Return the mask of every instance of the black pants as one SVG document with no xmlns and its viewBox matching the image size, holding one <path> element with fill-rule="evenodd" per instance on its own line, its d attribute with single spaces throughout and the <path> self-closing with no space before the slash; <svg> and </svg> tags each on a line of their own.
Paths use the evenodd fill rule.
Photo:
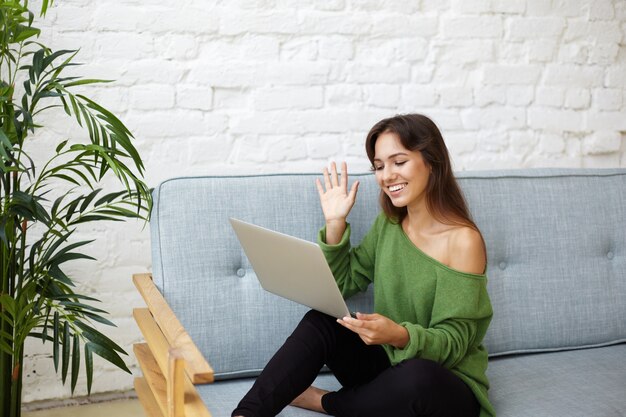
<svg viewBox="0 0 626 417">
<path fill-rule="evenodd" d="M 336 392 L 328 393 L 322 397 L 322 405 L 328 414 L 341 417 L 466 416 L 478 417 L 480 409 L 477 400 L 467 385 L 451 372 L 435 362 L 421 359 L 408 360 L 392 367 L 382 346 L 368 346 L 353 332 L 336 323 L 334 318 L 315 311 L 309 311 L 304 317 L 292 334 L 269 362 L 252 387 L 233 412 L 232 416 L 257 417 L 273 417 L 312 384 L 324 364 L 332 371 L 343 388 Z"/>
</svg>

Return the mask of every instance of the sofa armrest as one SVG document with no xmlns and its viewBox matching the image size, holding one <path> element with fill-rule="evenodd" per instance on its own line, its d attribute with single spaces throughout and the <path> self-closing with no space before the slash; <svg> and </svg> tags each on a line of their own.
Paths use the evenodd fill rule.
<svg viewBox="0 0 626 417">
<path fill-rule="evenodd" d="M 164 345 L 164 341 L 159 339 L 158 335 L 162 334 L 169 347 L 174 347 L 184 360 L 186 372 L 193 384 L 211 383 L 214 379 L 214 373 L 211 367 L 171 309 L 152 280 L 152 275 L 147 273 L 133 275 L 133 281 L 148 306 L 149 312 L 144 311 L 134 315 L 139 318 L 138 323 L 147 340 L 151 348 L 167 353 L 168 346 Z M 168 366 L 164 361 L 166 356 L 155 352 L 161 369 L 166 370 Z M 146 313 L 152 316 L 156 326 L 151 326 Z"/>
<path fill-rule="evenodd" d="M 175 349 L 168 352 L 168 372 L 163 374 L 148 344 L 143 343 L 133 345 L 135 355 L 142 369 L 143 377 L 135 378 L 135 388 L 141 403 L 148 417 L 212 417 L 210 413 L 187 376 L 182 371 L 184 360 Z"/>
</svg>

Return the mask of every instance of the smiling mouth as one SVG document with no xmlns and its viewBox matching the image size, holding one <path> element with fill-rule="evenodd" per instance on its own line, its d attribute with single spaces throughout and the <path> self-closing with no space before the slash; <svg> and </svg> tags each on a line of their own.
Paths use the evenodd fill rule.
<svg viewBox="0 0 626 417">
<path fill-rule="evenodd" d="M 389 186 L 388 188 L 390 192 L 394 192 L 399 191 L 405 188 L 407 184 L 405 182 L 404 184 L 400 184 Z"/>
</svg>

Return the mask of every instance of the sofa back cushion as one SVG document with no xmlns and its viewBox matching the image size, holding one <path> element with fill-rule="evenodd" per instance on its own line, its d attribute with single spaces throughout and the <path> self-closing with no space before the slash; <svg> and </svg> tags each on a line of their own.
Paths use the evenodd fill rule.
<svg viewBox="0 0 626 417">
<path fill-rule="evenodd" d="M 561 349 L 607 344 L 626 340 L 626 252 L 626 170 L 531 170 L 525 171 L 458 173 L 458 178 L 476 222 L 484 235 L 488 251 L 489 289 L 495 316 L 485 341 L 491 355 Z M 262 290 L 228 221 L 228 217 L 234 217 L 314 242 L 323 220 L 314 181 L 317 175 L 285 174 L 242 177 L 209 177 L 179 178 L 165 181 L 154 190 L 155 203 L 151 223 L 154 280 L 193 339 L 215 369 L 217 379 L 256 375 L 291 332 L 307 309 Z M 349 217 L 353 232 L 351 241 L 356 245 L 368 230 L 378 212 L 378 188 L 372 175 L 352 175 L 361 181 L 357 202 Z M 372 291 L 347 301 L 351 309 L 364 312 L 373 311 Z"/>
<path fill-rule="evenodd" d="M 462 173 L 459 180 L 477 224 L 484 236 L 488 252 L 488 287 L 494 310 L 494 317 L 486 338 L 486 345 L 492 355 L 589 347 L 626 341 L 626 226 L 626 169 L 604 170 L 556 170 L 544 169 L 502 172 Z"/>
</svg>

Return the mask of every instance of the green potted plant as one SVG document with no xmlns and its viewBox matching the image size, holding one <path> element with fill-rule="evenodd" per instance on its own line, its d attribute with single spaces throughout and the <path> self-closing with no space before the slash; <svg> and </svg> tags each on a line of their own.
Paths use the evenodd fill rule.
<svg viewBox="0 0 626 417">
<path fill-rule="evenodd" d="M 66 273 L 68 264 L 78 259 L 94 259 L 83 252 L 91 241 L 77 240 L 74 232 L 86 223 L 105 221 L 119 221 L 129 218 L 147 219 L 152 203 L 150 191 L 141 178 L 144 168 L 130 132 L 116 116 L 92 100 L 76 91 L 77 87 L 106 82 L 67 74 L 67 69 L 77 65 L 74 61 L 77 51 L 53 51 L 38 41 L 40 30 L 33 26 L 35 14 L 28 9 L 28 0 L 0 0 L 0 266 L 2 286 L 0 290 L 0 416 L 16 417 L 21 415 L 21 391 L 25 339 L 34 337 L 49 345 L 54 365 L 64 384 L 68 379 L 73 393 L 82 362 L 86 371 L 87 391 L 91 392 L 94 354 L 128 371 L 121 355 L 126 353 L 121 347 L 95 328 L 95 322 L 112 325 L 105 317 L 106 312 L 94 305 L 99 300 L 76 292 L 73 278 Z M 41 114 L 55 112 L 84 128 L 85 138 L 60 139 L 55 151 L 37 167 L 29 154 L 33 147 L 32 139 L 43 127 L 39 123 Z M 116 178 L 121 188 L 111 193 L 99 188 L 109 177 Z M 42 0 L 40 16 L 44 16 L 53 0 Z"/>
</svg>

